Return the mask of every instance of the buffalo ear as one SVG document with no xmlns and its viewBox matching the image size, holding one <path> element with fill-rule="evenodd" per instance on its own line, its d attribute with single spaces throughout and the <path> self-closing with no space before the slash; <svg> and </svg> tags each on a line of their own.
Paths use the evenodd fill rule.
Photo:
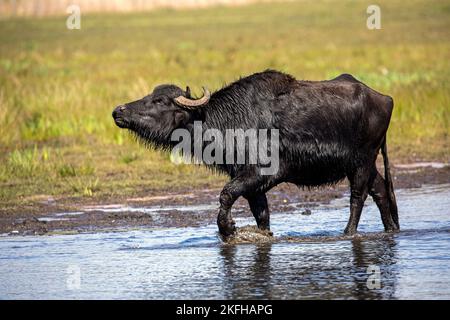
<svg viewBox="0 0 450 320">
<path fill-rule="evenodd" d="M 174 124 L 175 128 L 177 128 L 183 125 L 187 122 L 189 116 L 187 112 L 183 110 L 176 110 L 174 116 Z"/>
<path fill-rule="evenodd" d="M 186 89 L 186 98 L 191 98 L 191 91 L 189 86 L 187 86 Z"/>
</svg>

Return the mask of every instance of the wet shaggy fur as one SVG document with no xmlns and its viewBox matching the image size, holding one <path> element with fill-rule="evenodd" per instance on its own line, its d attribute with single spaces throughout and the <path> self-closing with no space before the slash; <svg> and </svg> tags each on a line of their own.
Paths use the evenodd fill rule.
<svg viewBox="0 0 450 320">
<path fill-rule="evenodd" d="M 202 121 L 203 129 L 218 129 L 225 135 L 225 129 L 279 129 L 279 170 L 275 175 L 265 176 L 260 174 L 261 164 L 213 164 L 212 167 L 229 174 L 230 180 L 221 193 L 218 225 L 222 236 L 232 235 L 235 230 L 230 208 L 240 195 L 247 199 L 260 229 L 269 229 L 269 212 L 265 193 L 279 183 L 286 182 L 308 187 L 335 183 L 347 177 L 351 188 L 351 214 L 346 234 L 355 234 L 365 197 L 370 194 L 376 202 L 380 210 L 385 230 L 390 231 L 399 229 L 397 210 L 390 174 L 386 146 L 386 134 L 393 108 L 393 98 L 374 91 L 350 75 L 344 74 L 334 79 L 325 81 L 299 81 L 289 75 L 277 71 L 267 70 L 241 79 L 213 93 L 207 104 L 195 110 L 187 110 L 175 104 L 173 99 L 181 95 L 190 97 L 190 93 L 172 85 L 160 85 L 147 97 L 116 108 L 113 114 L 118 126 L 130 129 L 143 139 L 158 148 L 171 149 L 177 142 L 170 141 L 171 133 L 177 128 L 184 128 L 193 132 L 193 121 Z M 384 179 L 376 170 L 375 159 L 382 148 L 385 164 Z"/>
</svg>

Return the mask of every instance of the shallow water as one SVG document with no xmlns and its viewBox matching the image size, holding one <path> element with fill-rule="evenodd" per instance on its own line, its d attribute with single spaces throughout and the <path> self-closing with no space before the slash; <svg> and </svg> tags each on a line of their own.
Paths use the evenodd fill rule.
<svg viewBox="0 0 450 320">
<path fill-rule="evenodd" d="M 348 197 L 314 208 L 312 215 L 306 216 L 299 210 L 271 215 L 272 230 L 279 241 L 271 244 L 254 244 L 224 245 L 218 239 L 215 225 L 192 228 L 180 228 L 87 234 L 19 237 L 4 236 L 0 238 L 0 298 L 65 299 L 123 298 L 146 299 L 221 299 L 244 298 L 302 299 L 309 298 L 354 299 L 409 299 L 450 299 L 450 184 L 397 191 L 402 232 L 387 236 L 383 232 L 379 212 L 368 198 L 362 216 L 359 229 L 363 236 L 343 240 L 340 236 L 348 218 Z M 237 219 L 237 226 L 254 224 L 253 218 Z M 283 241 L 287 237 L 298 237 L 299 241 L 295 243 Z M 367 273 L 370 265 L 375 274 Z"/>
</svg>

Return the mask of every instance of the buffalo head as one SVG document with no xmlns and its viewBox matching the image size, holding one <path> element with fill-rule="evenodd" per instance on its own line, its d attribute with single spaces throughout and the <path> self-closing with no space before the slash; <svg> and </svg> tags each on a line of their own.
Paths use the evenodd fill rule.
<svg viewBox="0 0 450 320">
<path fill-rule="evenodd" d="M 152 93 L 138 100 L 116 107 L 113 112 L 112 115 L 117 126 L 128 129 L 147 141 L 157 145 L 166 145 L 170 144 L 170 138 L 171 134 L 175 129 L 184 127 L 193 120 L 193 111 L 207 104 L 211 95 L 208 90 L 204 88 L 204 94 L 202 98 L 196 99 L 191 98 L 189 87 L 185 91 L 174 85 L 161 85 L 156 87 Z"/>
</svg>

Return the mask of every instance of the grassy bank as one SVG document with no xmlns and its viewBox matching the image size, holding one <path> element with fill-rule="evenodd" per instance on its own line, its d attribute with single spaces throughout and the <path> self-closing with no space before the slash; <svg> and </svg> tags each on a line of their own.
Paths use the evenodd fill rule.
<svg viewBox="0 0 450 320">
<path fill-rule="evenodd" d="M 168 155 L 142 149 L 123 131 L 115 127 L 110 114 L 114 106 L 143 96 L 159 83 L 189 84 L 198 94 L 202 85 L 217 89 L 238 77 L 268 68 L 275 68 L 292 74 L 300 79 L 327 79 L 344 72 L 351 73 L 374 88 L 395 98 L 395 109 L 389 133 L 389 147 L 393 158 L 417 157 L 431 159 L 449 159 L 450 70 L 450 2 L 441 1 L 378 1 L 382 11 L 382 30 L 367 30 L 366 23 L 368 1 L 303 1 L 296 3 L 251 5 L 237 8 L 220 7 L 198 10 L 177 11 L 165 10 L 136 14 L 82 15 L 81 30 L 66 30 L 64 17 L 4 20 L 0 22 L 0 200 L 3 206 L 35 199 L 42 195 L 57 195 L 107 197 L 147 190 L 183 189 L 222 184 L 224 177 L 214 177 L 205 170 L 191 166 L 176 166 L 170 163 Z"/>
</svg>

